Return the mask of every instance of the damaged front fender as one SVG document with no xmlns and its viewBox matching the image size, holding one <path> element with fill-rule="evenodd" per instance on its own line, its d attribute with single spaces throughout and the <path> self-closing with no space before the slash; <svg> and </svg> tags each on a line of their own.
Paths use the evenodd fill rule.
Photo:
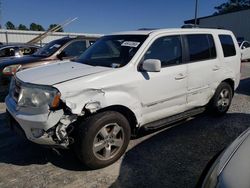
<svg viewBox="0 0 250 188">
<path fill-rule="evenodd" d="M 91 112 L 89 113 L 94 113 L 101 109 L 111 106 L 115 105 L 119 105 L 124 106 L 131 110 L 135 115 L 137 119 L 138 124 L 140 124 L 141 120 L 141 108 L 142 108 L 141 104 L 138 99 L 133 96 L 129 93 L 124 91 L 120 88 L 110 88 L 106 89 L 100 88 L 101 89 L 90 88 L 92 89 L 87 89 L 79 91 L 71 92 L 64 92 L 66 93 L 61 92 L 62 96 L 61 98 L 63 102 L 67 105 L 66 106 L 70 108 L 72 114 L 76 114 L 80 116 L 84 115 L 86 111 Z"/>
</svg>

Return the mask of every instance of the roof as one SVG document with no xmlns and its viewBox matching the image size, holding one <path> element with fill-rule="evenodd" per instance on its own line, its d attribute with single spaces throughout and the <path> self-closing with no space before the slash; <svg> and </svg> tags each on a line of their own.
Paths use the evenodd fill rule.
<svg viewBox="0 0 250 188">
<path fill-rule="evenodd" d="M 130 35 L 128 34 L 135 35 L 148 35 L 154 30 L 138 30 L 134 31 L 127 31 L 114 33 L 110 34 L 112 35 L 125 35 L 123 34 Z"/>
<path fill-rule="evenodd" d="M 210 32 L 214 31 L 219 30 L 220 32 L 224 30 L 220 29 L 216 29 L 206 28 L 168 28 L 166 29 L 161 29 L 145 30 L 140 30 L 132 31 L 120 32 L 112 34 L 113 35 L 148 35 L 153 34 L 155 35 L 165 33 L 179 33 L 184 31 L 187 32 Z"/>
<path fill-rule="evenodd" d="M 250 8 L 244 8 L 246 9 L 242 9 L 237 11 L 225 13 L 217 14 L 215 14 L 208 16 L 201 17 L 197 18 L 197 21 L 199 25 L 199 20 L 202 19 L 210 18 L 211 17 L 215 17 L 223 15 L 237 13 L 238 12 L 250 10 Z M 192 19 L 184 21 L 185 24 L 194 24 L 195 23 L 195 19 Z"/>
</svg>

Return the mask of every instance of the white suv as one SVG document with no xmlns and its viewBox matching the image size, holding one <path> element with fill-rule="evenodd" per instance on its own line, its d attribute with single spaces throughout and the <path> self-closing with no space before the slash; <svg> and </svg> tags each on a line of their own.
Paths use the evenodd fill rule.
<svg viewBox="0 0 250 188">
<path fill-rule="evenodd" d="M 100 168 L 108 165 L 120 158 L 125 151 L 130 140 L 131 134 L 135 135 L 140 128 L 149 129 L 156 129 L 187 117 L 195 115 L 208 109 L 215 114 L 220 115 L 226 113 L 230 105 L 234 92 L 240 82 L 240 49 L 232 32 L 224 30 L 206 29 L 162 29 L 160 30 L 124 32 L 102 37 L 76 60 L 71 62 L 60 62 L 56 64 L 44 66 L 18 72 L 12 82 L 9 95 L 5 99 L 11 127 L 24 133 L 28 140 L 40 144 L 68 148 L 72 146 L 80 160 L 91 169 Z"/>
</svg>

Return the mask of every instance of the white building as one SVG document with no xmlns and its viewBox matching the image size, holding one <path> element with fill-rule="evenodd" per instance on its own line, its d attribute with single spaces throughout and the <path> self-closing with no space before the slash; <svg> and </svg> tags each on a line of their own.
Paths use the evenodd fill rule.
<svg viewBox="0 0 250 188">
<path fill-rule="evenodd" d="M 10 30 L 0 29 L 0 42 L 5 43 L 25 43 L 31 40 L 44 32 L 34 31 L 28 31 L 14 30 Z M 99 37 L 103 35 L 97 34 L 79 33 L 73 33 L 59 32 L 55 32 L 48 36 L 40 42 L 43 43 L 41 44 L 47 43 L 53 40 L 68 36 L 73 37 L 77 36 L 94 37 Z"/>
<path fill-rule="evenodd" d="M 213 27 L 227 29 L 233 31 L 237 38 L 243 38 L 246 40 L 250 41 L 250 9 L 245 9 L 247 10 L 243 10 L 235 12 L 218 15 L 213 15 L 205 17 L 201 17 L 197 19 L 198 23 L 199 26 L 204 27 Z M 194 19 L 190 20 L 187 20 L 183 22 L 186 24 L 194 24 Z"/>
</svg>

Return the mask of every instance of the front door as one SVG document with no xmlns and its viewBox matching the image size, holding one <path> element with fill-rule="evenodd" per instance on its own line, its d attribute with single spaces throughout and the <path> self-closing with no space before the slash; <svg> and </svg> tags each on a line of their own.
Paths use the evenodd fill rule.
<svg viewBox="0 0 250 188">
<path fill-rule="evenodd" d="M 144 56 L 143 60 L 150 59 L 157 59 L 161 61 L 161 72 L 147 72 L 143 71 L 139 72 L 140 78 L 137 87 L 139 96 L 142 103 L 143 110 L 142 114 L 143 124 L 148 123 L 169 116 L 185 111 L 186 107 L 187 78 L 187 65 L 182 63 L 182 45 L 181 38 L 178 34 L 178 36 L 167 36 L 161 37 L 155 40 L 146 52 Z"/>
</svg>

